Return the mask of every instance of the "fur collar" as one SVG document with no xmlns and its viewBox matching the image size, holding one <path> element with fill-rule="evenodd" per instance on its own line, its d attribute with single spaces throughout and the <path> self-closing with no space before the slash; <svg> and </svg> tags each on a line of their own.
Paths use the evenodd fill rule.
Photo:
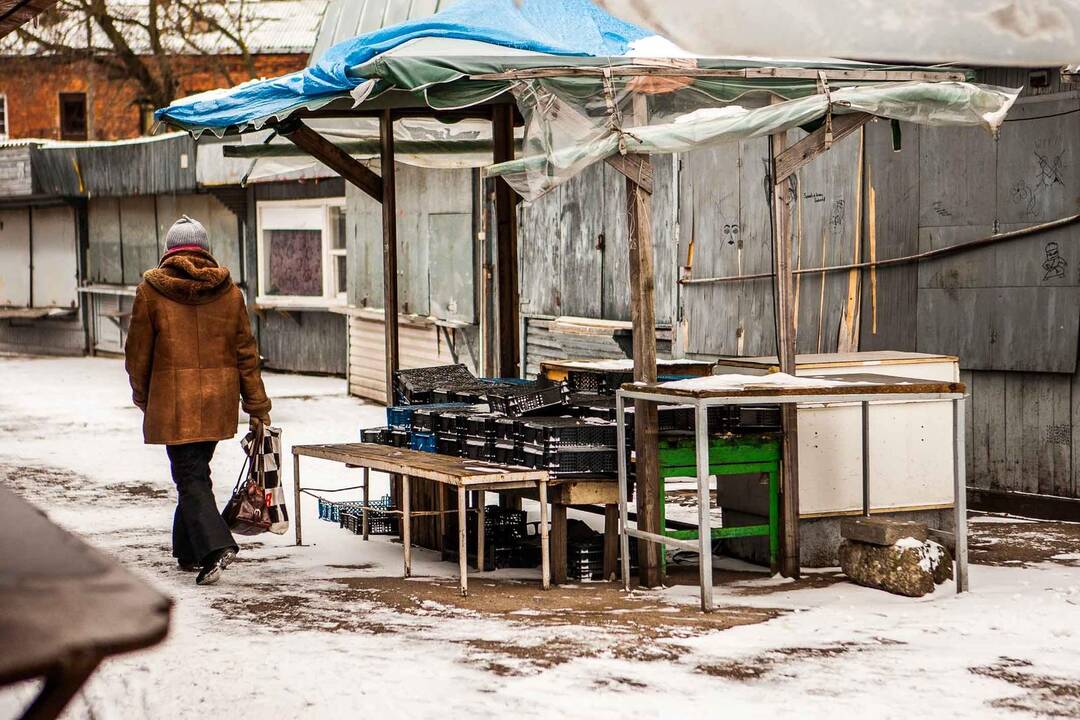
<svg viewBox="0 0 1080 720">
<path fill-rule="evenodd" d="M 212 256 L 207 252 L 186 250 L 166 255 L 161 261 L 159 267 L 148 271 L 144 275 L 145 280 L 158 291 L 170 299 L 185 304 L 204 304 L 219 297 L 232 286 L 229 270 L 219 266 Z"/>
</svg>

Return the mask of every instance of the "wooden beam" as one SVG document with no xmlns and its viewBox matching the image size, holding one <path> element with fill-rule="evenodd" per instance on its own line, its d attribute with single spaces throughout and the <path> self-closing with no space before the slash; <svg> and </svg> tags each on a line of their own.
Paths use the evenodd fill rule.
<svg viewBox="0 0 1080 720">
<path fill-rule="evenodd" d="M 516 214 L 515 207 L 518 196 L 502 177 L 495 179 L 496 274 L 497 278 L 498 356 L 497 366 L 499 375 L 505 377 L 518 377 L 520 357 L 518 251 Z M 513 160 L 514 154 L 513 108 L 505 105 L 497 105 L 492 108 L 492 128 L 494 144 L 493 161 L 497 163 Z"/>
<path fill-rule="evenodd" d="M 777 353 L 781 372 L 796 375 L 796 338 L 794 308 L 794 288 L 791 259 L 790 207 L 788 201 L 788 181 L 773 182 L 771 197 L 772 215 L 771 231 L 776 275 L 774 282 L 775 312 Z M 799 547 L 799 507 L 797 406 L 783 403 L 781 416 L 783 429 L 780 507 L 781 532 L 780 573 L 786 577 L 798 578 L 800 574 Z M 786 149 L 786 131 L 770 135 L 770 176 L 776 178 L 777 161 Z"/>
<path fill-rule="evenodd" d="M 606 163 L 651 195 L 653 191 L 653 172 L 651 162 L 643 164 L 632 157 L 618 154 L 605 158 Z"/>
<path fill-rule="evenodd" d="M 827 127 L 824 125 L 784 150 L 775 159 L 775 183 L 782 182 L 829 148 L 826 142 Z M 838 142 L 861 127 L 874 117 L 866 113 L 852 113 L 833 116 L 832 125 L 832 143 Z"/>
<path fill-rule="evenodd" d="M 393 374 L 399 367 L 398 304 L 398 273 L 396 231 L 396 184 L 393 121 L 387 110 L 380 119 L 381 163 L 380 200 L 382 204 L 384 310 L 385 361 L 387 396 L 387 405 L 395 403 L 393 393 Z"/>
<path fill-rule="evenodd" d="M 277 126 L 278 132 L 298 147 L 333 170 L 377 201 L 383 201 L 383 182 L 379 176 L 331 142 L 299 120 L 291 119 Z"/>
<path fill-rule="evenodd" d="M 633 180 L 630 176 L 643 177 L 651 175 L 651 161 L 647 155 L 625 155 L 628 161 L 639 166 L 627 176 L 626 187 L 629 240 L 629 258 L 634 381 L 653 383 L 657 380 L 653 252 L 651 216 L 651 193 Z M 654 533 L 660 533 L 660 509 L 658 459 L 658 420 L 656 403 L 635 401 L 635 479 L 638 529 Z M 661 546 L 641 539 L 639 543 L 639 583 L 647 588 L 662 585 Z"/>
<path fill-rule="evenodd" d="M 826 80 L 885 82 L 962 82 L 968 79 L 964 71 L 935 71 L 836 69 L 823 70 L 812 68 L 774 67 L 760 67 L 728 69 L 691 67 L 685 60 L 675 59 L 667 62 L 655 61 L 650 65 L 634 64 L 600 67 L 574 66 L 533 68 L 493 73 L 483 73 L 469 76 L 469 80 L 488 81 L 500 81 L 560 77 L 602 77 L 606 72 L 615 77 L 630 77 L 649 76 L 735 78 L 762 78 L 818 80 L 823 74 Z"/>
</svg>

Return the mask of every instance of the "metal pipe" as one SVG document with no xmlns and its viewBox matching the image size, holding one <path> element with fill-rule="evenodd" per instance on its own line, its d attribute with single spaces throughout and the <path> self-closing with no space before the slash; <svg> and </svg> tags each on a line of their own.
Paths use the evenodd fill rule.
<svg viewBox="0 0 1080 720">
<path fill-rule="evenodd" d="M 946 247 L 901 257 L 875 261 L 813 268 L 803 268 L 790 271 L 794 275 L 836 272 L 885 267 L 910 263 L 944 256 L 994 244 L 1026 237 L 1080 222 L 1080 213 L 1044 223 Z M 700 278 L 680 278 L 677 283 L 685 285 L 712 284 L 753 280 L 772 279 L 774 272 L 741 275 Z"/>
</svg>

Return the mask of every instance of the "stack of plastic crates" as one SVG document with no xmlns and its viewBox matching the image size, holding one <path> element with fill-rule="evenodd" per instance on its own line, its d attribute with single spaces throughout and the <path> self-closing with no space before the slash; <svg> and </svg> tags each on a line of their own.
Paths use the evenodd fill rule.
<svg viewBox="0 0 1080 720">
<path fill-rule="evenodd" d="M 391 503 L 390 495 L 368 503 L 368 529 L 369 535 L 398 535 L 399 517 L 387 511 L 395 510 Z M 363 502 L 349 503 L 349 508 L 340 510 L 339 521 L 339 526 L 346 529 L 355 534 L 363 534 Z"/>
<path fill-rule="evenodd" d="M 561 417 L 535 418 L 520 421 L 518 433 L 522 443 L 522 461 L 528 467 L 547 470 L 554 476 L 584 475 L 603 476 L 614 475 L 617 471 L 617 436 L 615 423 L 603 420 Z"/>
<path fill-rule="evenodd" d="M 517 417 L 526 415 L 553 414 L 565 411 L 568 406 L 569 391 L 564 383 L 545 384 L 533 383 L 529 384 L 503 386 L 489 392 L 487 397 L 492 411 L 498 412 L 508 417 Z"/>
<path fill-rule="evenodd" d="M 414 405 L 434 402 L 433 392 L 456 388 L 468 388 L 480 386 L 480 381 L 462 364 L 398 370 L 394 372 L 393 383 L 396 402 L 405 405 Z"/>
<path fill-rule="evenodd" d="M 344 512 L 350 512 L 354 510 L 358 510 L 363 507 L 363 501 L 333 501 L 320 497 L 318 499 L 318 515 L 319 519 L 336 523 L 340 523 L 340 515 Z"/>
<path fill-rule="evenodd" d="M 497 505 L 487 505 L 485 509 L 485 545 L 484 570 L 488 571 L 509 567 L 532 567 L 536 565 L 522 565 L 523 558 L 532 558 L 532 553 L 527 550 L 523 551 L 522 545 L 534 545 L 528 532 L 527 514 L 523 511 L 503 508 Z M 477 522 L 467 522 L 466 533 L 468 559 L 472 564 L 476 564 L 476 529 Z M 447 532 L 454 536 L 445 538 L 444 543 L 446 560 L 457 560 L 457 539 L 456 530 Z"/>
</svg>

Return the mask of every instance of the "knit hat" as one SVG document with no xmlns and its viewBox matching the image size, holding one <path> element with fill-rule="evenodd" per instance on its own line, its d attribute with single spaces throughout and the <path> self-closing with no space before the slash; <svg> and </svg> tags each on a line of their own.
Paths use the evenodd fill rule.
<svg viewBox="0 0 1080 720">
<path fill-rule="evenodd" d="M 182 215 L 170 228 L 165 238 L 166 254 L 182 250 L 197 250 L 210 251 L 210 245 L 206 230 L 202 224 L 186 215 Z"/>
</svg>

